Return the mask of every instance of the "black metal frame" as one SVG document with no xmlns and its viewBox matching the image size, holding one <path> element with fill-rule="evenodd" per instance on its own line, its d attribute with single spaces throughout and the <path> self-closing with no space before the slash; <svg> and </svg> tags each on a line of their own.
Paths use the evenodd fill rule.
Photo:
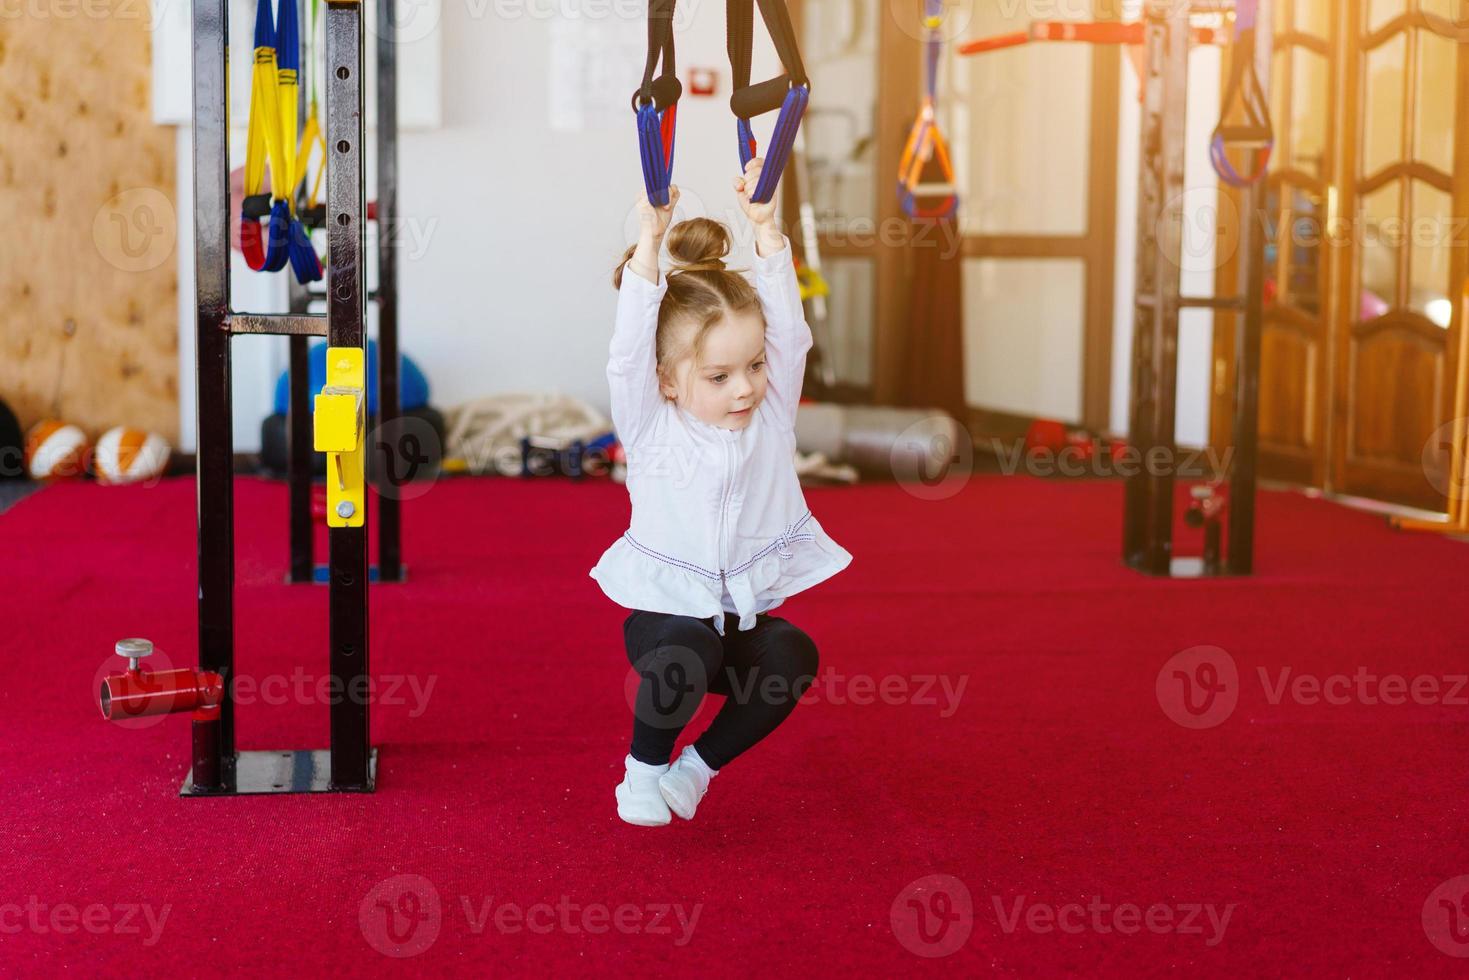
<svg viewBox="0 0 1469 980">
<path fill-rule="evenodd" d="M 252 315 L 234 313 L 230 307 L 230 220 L 228 76 L 228 0 L 194 0 L 193 15 L 196 353 L 199 669 L 219 673 L 226 680 L 217 737 L 208 725 L 194 725 L 193 768 L 180 793 L 189 797 L 289 792 L 365 792 L 375 788 L 376 752 L 369 744 L 367 527 L 331 527 L 329 604 L 332 689 L 329 750 L 235 751 L 234 672 L 234 544 L 231 340 L 235 333 L 289 335 L 292 339 L 292 357 L 303 355 L 307 336 L 323 336 L 334 346 L 363 346 L 365 337 L 364 304 L 363 67 L 362 13 L 358 0 L 328 0 L 326 8 L 326 110 L 328 250 L 327 314 Z M 292 427 L 309 435 L 309 423 L 297 412 Z M 304 370 L 293 375 L 292 387 L 305 384 Z M 296 437 L 292 453 L 311 442 Z"/>
<path fill-rule="evenodd" d="M 378 305 L 378 432 L 392 432 L 390 423 L 402 415 L 397 312 L 398 285 L 396 256 L 398 166 L 397 74 L 396 15 L 393 0 L 377 0 L 377 123 L 376 134 L 377 172 L 378 287 L 367 297 Z M 288 462 L 287 467 L 290 558 L 289 583 L 321 583 L 329 579 L 329 566 L 315 564 L 311 496 L 314 460 L 309 402 L 307 337 L 292 336 L 289 354 Z M 371 582 L 403 582 L 406 572 L 401 553 L 401 511 L 399 498 L 392 494 L 378 495 L 378 563 L 368 569 Z M 305 314 L 315 296 L 292 281 L 291 311 Z M 303 119 L 305 88 L 301 93 Z"/>
<path fill-rule="evenodd" d="M 1146 50 L 1139 181 L 1137 268 L 1129 433 L 1136 469 L 1126 478 L 1122 553 L 1126 564 L 1147 574 L 1185 577 L 1222 574 L 1247 575 L 1253 571 L 1260 352 L 1263 308 L 1265 181 L 1259 181 L 1244 191 L 1245 213 L 1241 216 L 1237 284 L 1243 285 L 1243 296 L 1232 298 L 1192 298 L 1181 295 L 1185 130 L 1191 4 L 1172 0 L 1147 0 L 1144 11 Z M 1236 333 L 1237 374 L 1233 434 L 1235 453 L 1229 477 L 1227 552 L 1221 560 L 1172 558 L 1176 447 L 1175 436 L 1177 343 L 1180 310 L 1189 306 L 1241 310 Z M 1271 63 L 1272 0 L 1258 0 L 1255 50 L 1256 70 L 1268 101 Z M 1149 460 L 1161 457 L 1165 462 L 1156 468 Z"/>
</svg>

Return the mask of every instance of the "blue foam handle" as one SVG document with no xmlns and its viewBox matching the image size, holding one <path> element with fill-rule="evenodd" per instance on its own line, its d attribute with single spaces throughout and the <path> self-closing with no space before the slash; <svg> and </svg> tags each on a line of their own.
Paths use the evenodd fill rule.
<svg viewBox="0 0 1469 980">
<path fill-rule="evenodd" d="M 753 203 L 766 203 L 771 200 L 790 155 L 801 122 L 809 102 L 809 86 L 794 86 L 789 90 L 781 107 L 755 191 L 750 198 Z M 750 158 L 745 155 L 746 143 L 742 142 L 742 166 L 748 163 Z M 740 120 L 743 135 L 749 131 L 748 121 Z"/>
<path fill-rule="evenodd" d="M 662 136 L 662 118 L 653 102 L 637 108 L 637 121 L 640 155 L 646 192 L 649 202 L 656 207 L 666 206 L 669 202 L 669 187 L 671 179 L 671 155 L 665 159 Z"/>
<path fill-rule="evenodd" d="M 285 268 L 289 258 L 290 224 L 291 220 L 288 202 L 283 199 L 273 203 L 267 231 L 267 239 L 264 271 L 275 272 Z"/>
</svg>

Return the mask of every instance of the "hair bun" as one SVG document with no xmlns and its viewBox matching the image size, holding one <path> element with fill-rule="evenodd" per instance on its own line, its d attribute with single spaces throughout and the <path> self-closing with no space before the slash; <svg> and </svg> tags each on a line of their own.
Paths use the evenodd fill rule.
<svg viewBox="0 0 1469 980">
<path fill-rule="evenodd" d="M 723 258 L 729 253 L 731 243 L 729 233 L 722 224 L 707 218 L 694 218 L 677 223 L 670 229 L 667 239 L 667 246 L 673 267 L 672 273 L 711 272 L 722 272 L 727 268 Z"/>
</svg>

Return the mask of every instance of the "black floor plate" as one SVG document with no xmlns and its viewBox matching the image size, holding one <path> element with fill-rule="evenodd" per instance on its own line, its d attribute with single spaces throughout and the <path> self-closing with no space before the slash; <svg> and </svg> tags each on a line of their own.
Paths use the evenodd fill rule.
<svg viewBox="0 0 1469 980">
<path fill-rule="evenodd" d="M 220 791 L 201 791 L 194 788 L 192 769 L 180 790 L 180 796 L 217 796 L 348 792 L 371 792 L 375 790 L 378 750 L 371 748 L 368 766 L 368 781 L 366 787 L 335 788 L 330 785 L 330 752 L 326 750 L 251 751 L 238 753 L 233 788 Z"/>
</svg>

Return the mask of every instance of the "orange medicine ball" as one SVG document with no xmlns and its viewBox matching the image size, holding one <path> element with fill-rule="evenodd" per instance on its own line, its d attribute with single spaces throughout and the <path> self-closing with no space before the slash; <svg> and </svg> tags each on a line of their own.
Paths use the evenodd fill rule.
<svg viewBox="0 0 1469 980">
<path fill-rule="evenodd" d="M 85 434 L 75 425 L 52 419 L 37 422 L 26 435 L 25 456 L 27 471 L 31 477 L 38 480 L 51 481 L 79 478 L 83 475 L 89 448 Z"/>
<path fill-rule="evenodd" d="M 160 436 L 137 429 L 126 427 L 114 427 L 99 438 L 94 454 L 94 468 L 98 481 L 105 484 L 120 484 L 147 481 L 160 477 L 167 467 L 170 447 Z"/>
</svg>

